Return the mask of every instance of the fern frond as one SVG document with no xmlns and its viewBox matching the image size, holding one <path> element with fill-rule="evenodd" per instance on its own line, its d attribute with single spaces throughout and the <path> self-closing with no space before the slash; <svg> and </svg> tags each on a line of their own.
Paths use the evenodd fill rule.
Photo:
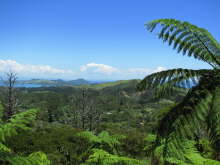
<svg viewBox="0 0 220 165">
<path fill-rule="evenodd" d="M 146 24 L 147 30 L 151 32 L 154 31 L 157 26 L 157 25 L 161 25 L 161 29 L 159 34 L 159 38 L 161 38 L 164 42 L 168 42 L 170 46 L 172 43 L 175 50 L 176 48 L 178 52 L 183 52 L 183 55 L 186 54 L 189 56 L 192 56 L 197 59 L 202 60 L 210 64 L 211 66 L 219 68 L 220 66 L 220 45 L 207 30 L 198 27 L 187 22 L 183 22 L 173 19 L 158 19 L 160 20 L 155 20 L 150 22 Z"/>
<path fill-rule="evenodd" d="M 120 140 L 124 139 L 126 137 L 122 135 L 110 135 L 107 131 L 103 131 L 96 136 L 96 134 L 95 136 L 92 132 L 86 131 L 84 131 L 77 134 L 79 135 L 77 136 L 87 139 L 90 143 L 95 144 L 99 144 L 101 146 L 104 144 L 108 146 L 108 150 L 109 148 L 113 153 L 117 153 L 116 149 L 120 144 Z"/>
<path fill-rule="evenodd" d="M 194 85 L 199 82 L 198 81 L 201 76 L 208 73 L 210 71 L 206 69 L 197 70 L 187 69 L 183 69 L 179 68 L 177 69 L 173 69 L 160 72 L 154 73 L 150 75 L 145 77 L 137 86 L 138 90 L 142 90 L 155 88 L 157 92 L 162 94 L 171 91 L 174 87 L 178 87 L 179 86 L 187 88 L 191 86 L 193 82 L 193 86 Z"/>
<path fill-rule="evenodd" d="M 5 144 L 0 143 L 0 154 L 2 152 L 6 152 L 10 153 L 11 151 L 11 149 L 4 145 Z"/>
<path fill-rule="evenodd" d="M 170 162 L 178 164 L 204 164 L 219 164 L 219 162 L 206 159 L 201 156 L 195 148 L 195 146 L 189 142 L 182 142 L 187 139 L 193 140 L 197 131 L 205 128 L 207 126 L 210 142 L 217 152 L 220 153 L 220 108 L 219 110 L 220 104 L 219 102 L 220 98 L 220 77 L 219 73 L 220 67 L 220 45 L 207 30 L 198 27 L 187 22 L 183 22 L 173 19 L 158 19 L 150 22 L 146 24 L 147 29 L 151 32 L 155 30 L 159 25 L 161 28 L 158 33 L 159 38 L 171 45 L 173 45 L 173 49 L 176 49 L 178 53 L 182 52 L 183 54 L 206 62 L 212 66 L 214 70 L 203 69 L 205 70 L 193 70 L 175 69 L 152 74 L 144 78 L 138 86 L 140 90 L 155 88 L 160 93 L 165 93 L 171 90 L 174 86 L 189 87 L 191 81 L 196 82 L 196 86 L 190 89 L 183 101 L 170 109 L 159 122 L 156 144 L 160 145 L 162 140 L 163 145 L 160 149 L 162 148 L 164 156 L 169 157 Z"/>
<path fill-rule="evenodd" d="M 219 125 L 220 119 L 219 109 L 220 89 L 218 84 L 220 84 L 218 77 L 218 71 L 214 71 L 210 72 L 200 79 L 198 85 L 192 88 L 188 93 L 181 103 L 172 108 L 162 119 L 159 123 L 158 132 L 158 139 L 166 139 L 166 146 L 164 149 L 164 156 L 169 156 L 170 151 L 176 151 L 180 154 L 182 149 L 181 147 L 182 143 L 181 142 L 185 139 L 193 139 L 196 131 L 201 129 L 202 126 L 204 130 L 204 124 L 207 123 L 208 132 L 210 136 L 210 141 L 213 146 L 215 150 L 219 152 L 220 142 L 220 129 Z"/>
<path fill-rule="evenodd" d="M 79 133 L 76 135 L 87 140 L 91 143 L 101 143 L 101 139 L 92 133 L 93 132 L 88 131 L 84 131 Z"/>
<path fill-rule="evenodd" d="M 36 117 L 37 111 L 36 109 L 32 109 L 15 115 L 8 121 L 10 122 L 2 125 L 0 125 L 0 142 L 5 142 L 6 137 L 9 137 L 14 135 L 17 134 L 17 130 L 20 129 L 25 130 L 30 129 L 29 125 Z"/>
<path fill-rule="evenodd" d="M 194 127 L 198 125 L 192 122 L 199 120 L 204 122 L 205 118 L 205 115 L 207 115 L 208 111 L 209 104 L 211 103 L 212 96 L 208 90 L 194 91 L 197 89 L 193 88 L 187 95 L 186 98 L 184 98 L 183 102 L 180 103 L 169 111 L 160 122 L 159 127 L 159 132 L 162 136 L 167 135 L 171 132 L 175 130 L 179 127 L 176 122 L 180 125 L 181 125 L 189 123 Z"/>
<path fill-rule="evenodd" d="M 220 165 L 220 162 L 218 161 L 213 160 L 205 158 L 202 156 L 201 155 L 196 148 L 195 145 L 196 144 L 195 141 L 189 140 L 185 140 L 182 142 L 183 148 L 181 157 L 177 157 L 174 152 L 174 155 L 168 158 L 166 158 L 166 162 L 167 161 L 170 163 L 172 163 L 180 165 L 213 165 Z"/>
<path fill-rule="evenodd" d="M 208 132 L 209 134 L 209 138 L 212 145 L 216 152 L 217 151 L 219 154 L 220 150 L 220 125 L 219 127 L 220 119 L 220 88 L 217 88 L 213 93 L 213 97 L 211 106 L 209 110 L 208 115 L 206 120 Z"/>
<path fill-rule="evenodd" d="M 30 129 L 30 125 L 36 117 L 37 111 L 36 109 L 32 109 L 15 115 L 9 120 L 9 122 L 2 125 L 0 125 L 0 161 L 8 164 L 9 163 L 13 165 L 48 165 L 51 163 L 50 162 L 47 158 L 47 157 L 44 153 L 40 152 L 33 153 L 31 154 L 27 157 L 17 155 L 13 152 L 12 152 L 10 148 L 9 148 L 3 144 L 5 142 L 6 138 L 16 135 L 18 130 L 26 130 Z"/>
<path fill-rule="evenodd" d="M 190 90 L 186 96 L 183 101 L 176 106 L 172 108 L 171 109 L 162 119 L 159 124 L 158 131 L 158 138 L 161 139 L 165 138 L 167 144 L 170 144 L 170 146 L 166 146 L 164 153 L 165 156 L 170 153 L 168 152 L 175 149 L 177 150 L 179 148 L 178 152 L 180 153 L 181 147 L 181 141 L 186 138 L 193 138 L 194 134 L 195 131 L 198 130 L 205 121 L 209 110 L 209 107 L 212 101 L 213 96 L 211 91 L 210 90 L 210 85 L 204 82 L 197 86 Z"/>
<path fill-rule="evenodd" d="M 48 160 L 46 155 L 44 153 L 40 152 L 36 152 L 31 154 L 27 157 L 18 156 L 14 157 L 8 157 L 7 159 L 10 164 L 11 162 L 11 165 L 50 165 L 50 161 Z"/>
<path fill-rule="evenodd" d="M 125 138 L 125 136 L 121 135 L 111 135 L 106 131 L 102 131 L 98 136 L 102 141 L 102 142 L 107 144 L 112 148 L 113 148 L 118 145 L 120 145 L 120 140 L 121 140 Z"/>
<path fill-rule="evenodd" d="M 80 165 L 97 165 L 95 164 L 104 165 L 135 165 L 144 165 L 145 163 L 139 160 L 134 159 L 126 157 L 124 157 L 116 155 L 109 154 L 109 153 L 103 150 L 97 149 L 93 149 L 93 153 L 85 163 Z"/>
</svg>

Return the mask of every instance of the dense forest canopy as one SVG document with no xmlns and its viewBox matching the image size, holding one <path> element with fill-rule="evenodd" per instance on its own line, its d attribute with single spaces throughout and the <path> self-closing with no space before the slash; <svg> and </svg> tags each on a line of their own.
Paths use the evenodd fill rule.
<svg viewBox="0 0 220 165">
<path fill-rule="evenodd" d="M 138 92 L 136 87 L 140 80 L 128 80 L 94 85 L 90 86 L 62 87 L 21 88 L 13 88 L 13 96 L 16 96 L 16 102 L 13 106 L 13 111 L 17 114 L 28 112 L 27 109 L 37 109 L 37 115 L 34 122 L 31 125 L 32 129 L 25 130 L 19 129 L 18 133 L 8 138 L 4 144 L 16 153 L 20 153 L 20 156 L 27 156 L 35 152 L 44 152 L 52 164 L 90 164 L 95 160 L 94 156 L 101 154 L 103 158 L 107 156 L 117 164 L 117 161 L 126 164 L 131 161 L 131 163 L 141 164 L 148 161 L 146 153 L 144 149 L 148 143 L 145 139 L 150 131 L 152 134 L 156 129 L 158 120 L 163 114 L 163 109 L 173 105 L 184 97 L 188 89 L 176 89 L 172 96 L 160 98 L 153 97 L 154 90 L 149 90 L 145 92 Z M 1 112 L 7 111 L 7 107 L 3 101 L 7 103 L 6 94 L 8 91 L 7 87 L 0 87 L 1 95 L 2 105 Z M 103 164 L 108 160 L 101 160 Z"/>
</svg>

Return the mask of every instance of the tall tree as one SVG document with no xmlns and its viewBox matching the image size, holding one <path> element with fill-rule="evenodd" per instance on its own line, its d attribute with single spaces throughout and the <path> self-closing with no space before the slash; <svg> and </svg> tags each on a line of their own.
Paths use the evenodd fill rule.
<svg viewBox="0 0 220 165">
<path fill-rule="evenodd" d="M 211 143 L 216 152 L 216 159 L 220 159 L 220 101 L 220 45 L 207 30 L 198 27 L 187 22 L 183 22 L 172 19 L 157 19 L 146 24 L 147 30 L 151 32 L 155 30 L 159 30 L 159 34 L 158 37 L 170 45 L 173 45 L 173 49 L 176 49 L 178 53 L 182 52 L 183 54 L 208 63 L 213 69 L 202 69 L 198 70 L 177 68 L 151 74 L 143 79 L 137 87 L 141 90 L 155 88 L 158 94 L 164 94 L 171 91 L 178 86 L 179 87 L 190 87 L 193 82 L 195 86 L 191 88 L 186 96 L 179 104 L 172 108 L 166 114 L 159 123 L 157 136 L 157 140 L 166 139 L 166 147 L 164 147 L 164 152 L 165 156 L 170 154 L 175 148 L 179 148 L 183 138 L 193 139 L 198 130 L 205 128 L 209 137 Z"/>
</svg>

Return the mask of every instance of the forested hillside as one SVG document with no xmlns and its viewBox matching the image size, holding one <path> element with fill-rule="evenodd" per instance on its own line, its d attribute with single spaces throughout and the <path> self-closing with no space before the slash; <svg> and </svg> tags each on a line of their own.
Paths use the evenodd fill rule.
<svg viewBox="0 0 220 165">
<path fill-rule="evenodd" d="M 163 114 L 163 110 L 173 105 L 181 100 L 185 95 L 188 89 L 177 89 L 173 93 L 171 97 L 156 98 L 153 90 L 142 92 L 137 91 L 137 84 L 141 81 L 137 80 L 121 81 L 87 86 L 71 87 L 55 87 L 33 88 L 17 88 L 13 89 L 13 95 L 17 98 L 12 110 L 18 113 L 24 112 L 28 109 L 37 109 L 37 118 L 31 125 L 32 129 L 24 130 L 19 130 L 18 134 L 6 139 L 5 145 L 15 152 L 21 155 L 26 156 L 34 152 L 44 152 L 53 165 L 68 164 L 74 165 L 85 164 L 95 164 L 91 162 L 112 160 L 118 164 L 117 161 L 126 164 L 131 161 L 131 164 L 145 164 L 148 160 L 146 149 L 148 145 L 147 137 L 156 132 L 157 123 Z M 7 87 L 1 87 L 2 114 L 7 107 L 5 105 L 7 93 Z"/>
</svg>

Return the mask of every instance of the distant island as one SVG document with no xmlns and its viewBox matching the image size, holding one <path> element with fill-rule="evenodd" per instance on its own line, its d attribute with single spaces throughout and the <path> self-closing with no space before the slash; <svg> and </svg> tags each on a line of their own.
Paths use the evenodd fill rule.
<svg viewBox="0 0 220 165">
<path fill-rule="evenodd" d="M 80 78 L 81 79 L 71 80 L 65 80 L 59 79 L 53 80 L 43 79 L 39 79 L 23 80 L 18 80 L 16 83 L 16 87 L 47 87 L 68 86 L 73 86 L 88 85 L 101 84 L 99 83 L 110 82 L 108 81 L 91 81 Z M 4 86 L 5 85 L 3 81 L 0 81 L 0 86 Z"/>
<path fill-rule="evenodd" d="M 39 87 L 37 86 L 43 87 L 48 86 L 46 87 L 51 86 L 78 86 L 83 85 L 98 84 L 103 82 L 99 81 L 90 81 L 80 78 L 81 79 L 71 80 L 65 80 L 59 79 L 53 80 L 39 79 L 23 80 L 17 82 L 17 86 L 32 87 L 30 86 L 35 87 Z"/>
</svg>

